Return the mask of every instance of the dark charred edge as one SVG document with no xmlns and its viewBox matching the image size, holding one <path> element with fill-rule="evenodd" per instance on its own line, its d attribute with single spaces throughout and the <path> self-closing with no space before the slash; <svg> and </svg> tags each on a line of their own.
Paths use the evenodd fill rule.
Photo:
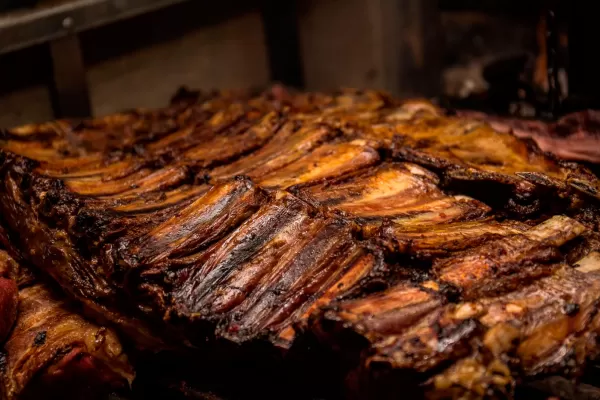
<svg viewBox="0 0 600 400">
<path fill-rule="evenodd" d="M 170 105 L 183 104 L 187 106 L 199 102 L 203 95 L 206 96 L 201 90 L 192 90 L 185 86 L 181 86 L 171 95 L 170 100 Z M 217 93 L 214 91 L 208 95 L 208 97 L 216 97 Z"/>
<path fill-rule="evenodd" d="M 34 173 L 32 170 L 40 164 L 35 161 L 0 150 L 0 173 L 4 178 L 5 183 L 8 176 L 12 176 L 18 184 L 18 188 L 26 203 L 37 203 L 39 215 L 43 221 L 52 227 L 64 229 L 68 229 L 69 217 L 75 214 L 82 206 L 84 203 L 71 193 L 67 189 L 63 181 L 56 179 L 42 177 Z M 45 192 L 43 199 L 38 197 L 38 192 Z"/>
<path fill-rule="evenodd" d="M 398 388 L 402 388 L 402 393 L 411 398 L 424 398 L 429 390 L 429 379 L 449 367 L 456 360 L 478 351 L 481 347 L 480 337 L 484 330 L 482 326 L 477 320 L 467 319 L 449 329 L 442 329 L 438 334 L 443 337 L 458 333 L 463 337 L 444 352 L 440 361 L 434 367 L 423 370 L 408 368 L 397 368 L 392 366 L 391 362 L 383 359 L 375 360 L 368 360 L 375 352 L 370 341 L 353 327 L 333 318 L 324 317 L 316 315 L 311 324 L 311 329 L 306 339 L 319 348 L 321 358 L 329 369 L 334 368 L 343 376 L 342 386 L 329 387 L 330 391 L 334 389 L 341 390 L 342 398 L 353 399 L 396 399 L 398 395 Z M 426 318 L 426 314 L 419 318 Z M 442 398 L 455 398 L 450 396 Z"/>
<path fill-rule="evenodd" d="M 184 104 L 187 106 L 205 102 L 209 100 L 217 98 L 223 95 L 222 91 L 216 89 L 208 90 L 191 89 L 185 85 L 180 87 L 170 96 L 170 105 L 175 105 Z M 276 100 L 272 93 L 273 88 L 279 85 L 273 84 L 269 84 L 267 85 L 257 85 L 235 93 L 228 93 L 232 98 L 241 101 L 247 100 L 255 97 L 264 96 L 271 100 Z M 284 90 L 288 90 L 288 88 L 281 88 Z"/>
<path fill-rule="evenodd" d="M 97 252 L 88 254 L 89 259 L 85 261 L 72 243 L 64 243 L 59 247 L 55 247 L 51 231 L 60 230 L 77 239 L 79 235 L 94 237 L 100 235 L 113 216 L 100 214 L 85 215 L 85 209 L 77 198 L 69 193 L 61 181 L 37 176 L 31 172 L 32 165 L 17 156 L 5 163 L 0 171 L 5 179 L 10 176 L 18 181 L 21 192 L 28 205 L 21 209 L 21 215 L 38 215 L 40 224 L 35 229 L 35 233 L 28 231 L 29 225 L 16 230 L 18 235 L 10 228 L 6 229 L 7 237 L 17 238 L 21 248 L 34 248 L 27 245 L 29 240 L 34 240 L 44 248 L 37 251 L 51 257 L 52 261 L 42 260 L 30 254 L 23 254 L 24 258 L 38 265 L 54 265 L 58 261 L 61 266 L 73 267 L 73 272 L 63 272 L 50 269 L 45 270 L 76 298 L 91 308 L 91 313 L 98 319 L 104 320 L 102 309 L 140 319 L 147 325 L 142 328 L 150 328 L 151 335 L 157 334 L 170 340 L 174 343 L 181 343 L 182 333 L 186 332 L 193 337 L 201 337 L 214 342 L 217 338 L 213 335 L 216 325 L 210 320 L 179 324 L 177 316 L 170 316 L 172 327 L 163 327 L 162 316 L 157 314 L 152 304 L 161 306 L 154 298 L 152 303 L 143 302 L 144 298 L 130 283 L 143 285 L 150 283 L 141 279 L 128 278 L 124 280 L 123 286 L 137 291 L 132 292 L 110 284 L 94 273 L 86 277 L 80 274 L 85 264 L 94 263 Z M 118 263 L 103 263 L 104 268 L 116 268 Z M 247 178 L 240 176 L 237 180 L 253 185 Z M 6 226 L 14 225 L 16 220 L 7 220 Z M 70 262 L 61 256 L 68 251 Z M 49 189 L 41 199 L 37 194 Z M 27 170 L 20 168 L 22 161 L 26 163 Z M 45 214 L 43 210 L 53 210 L 52 214 Z M 120 271 L 114 270 L 113 275 L 118 276 Z M 136 305 L 136 300 L 142 300 L 142 304 Z M 4 202 L 5 207 L 12 202 Z M 3 219 L 7 214 L 4 208 Z M 109 319 L 110 324 L 116 322 Z M 64 223 L 56 224 L 57 220 Z M 51 204 L 46 203 L 47 198 Z"/>
<path fill-rule="evenodd" d="M 49 236 L 48 229 L 69 232 L 70 236 L 75 239 L 80 235 L 95 237 L 101 234 L 109 220 L 113 219 L 111 215 L 85 215 L 85 204 L 69 193 L 62 181 L 38 176 L 32 172 L 33 165 L 28 165 L 27 170 L 20 171 L 17 167 L 23 158 L 14 155 L 3 166 L 4 176 L 16 181 L 27 205 L 25 209 L 20 210 L 21 215 L 38 215 L 45 226 L 36 228 L 39 240 L 43 243 L 54 243 L 50 236 L 43 238 L 39 237 L 40 231 Z M 119 288 L 105 282 L 100 286 L 105 288 L 100 292 L 96 282 L 84 282 L 70 283 L 63 275 L 70 276 L 70 279 L 80 279 L 79 271 L 65 274 L 50 269 L 49 273 L 68 289 L 77 288 L 74 294 L 77 298 L 114 310 L 124 310 L 128 315 L 148 317 L 144 319 L 152 323 L 152 312 L 150 308 L 128 307 L 131 294 L 140 301 L 139 293 L 124 294 Z M 185 327 L 178 326 L 178 315 L 170 315 L 171 323 L 179 330 L 183 329 L 195 337 L 203 337 L 211 341 L 218 339 L 209 332 L 215 332 L 215 321 L 208 320 L 198 321 Z M 75 250 L 75 245 L 67 245 L 71 263 L 81 265 L 87 262 L 79 257 L 87 257 Z M 131 288 L 151 283 L 147 281 L 130 279 L 124 286 Z M 305 204 L 310 214 L 317 215 L 321 212 L 302 200 L 297 198 L 298 202 Z M 42 251 L 62 253 L 66 248 L 56 248 L 51 245 Z M 266 334 L 264 337 L 257 337 L 253 342 L 260 343 L 269 342 Z M 246 177 L 238 177 L 237 179 L 252 184 Z M 89 262 L 94 261 L 92 257 L 96 252 L 87 255 Z M 88 279 L 105 279 L 93 274 Z M 6 225 L 13 225 L 18 222 L 14 219 Z M 114 263 L 104 263 L 104 268 L 109 267 Z M 28 229 L 16 229 L 22 234 Z M 37 263 L 45 264 L 43 260 L 37 259 Z M 70 264 L 65 258 L 61 264 Z M 19 237 L 19 241 L 24 245 L 23 237 Z M 56 219 L 64 223 L 55 224 Z M 154 320 L 153 326 L 160 322 Z M 29 253 L 25 258 L 32 258 Z M 5 206 L 12 203 L 6 201 Z M 38 213 L 34 210 L 43 211 Z"/>
<path fill-rule="evenodd" d="M 10 198 L 6 188 L 0 191 L 0 206 L 3 224 L 6 236 L 14 239 L 14 244 L 29 252 L 18 252 L 26 262 L 39 267 L 43 265 L 45 274 L 50 276 L 75 299 L 79 300 L 90 313 L 102 321 L 120 325 L 121 316 L 141 317 L 136 307 L 128 297 L 119 292 L 90 268 L 94 266 L 81 258 L 68 239 L 63 238 L 57 241 L 56 235 L 63 235 L 68 238 L 69 222 L 81 206 L 81 202 L 68 192 L 62 192 L 63 197 L 56 193 L 60 202 L 50 217 L 43 214 L 45 197 L 41 198 L 37 196 L 39 190 L 64 190 L 62 182 L 38 176 L 28 171 L 34 165 L 18 156 L 8 156 L 0 168 L 0 176 L 5 183 L 10 182 L 16 183 L 20 192 L 14 194 L 23 198 Z M 156 345 L 163 342 L 154 335 L 162 330 L 156 322 L 139 319 L 140 328 L 146 332 L 143 340 Z M 50 225 L 45 223 L 46 218 L 54 219 L 58 214 L 63 222 Z M 171 338 L 174 334 L 168 330 L 162 336 Z M 29 215 L 37 220 L 24 221 Z M 23 163 L 28 164 L 28 169 L 23 168 Z M 113 317 L 104 316 L 106 311 Z M 65 267 L 66 271 L 56 270 Z M 10 209 L 18 206 L 18 210 Z"/>
<path fill-rule="evenodd" d="M 566 213 L 568 216 L 573 218 L 595 232 L 600 232 L 600 205 L 589 204 L 585 204 L 578 208 L 573 208 L 569 209 Z"/>
<path fill-rule="evenodd" d="M 43 276 L 43 274 L 32 268 L 24 260 L 19 250 L 15 247 L 8 231 L 4 227 L 4 222 L 0 216 L 0 251 L 4 250 L 18 265 L 15 278 L 19 290 L 30 286 L 40 281 L 46 282 L 46 280 L 51 281 L 47 284 L 49 285 L 59 292 L 62 290 L 50 279 L 43 280 L 42 278 L 48 278 Z"/>
<path fill-rule="evenodd" d="M 577 262 L 586 256 L 591 252 L 600 251 L 600 233 L 594 230 L 590 230 L 582 235 L 564 244 L 560 249 L 564 256 L 564 260 L 567 264 L 577 268 L 578 266 Z"/>
</svg>

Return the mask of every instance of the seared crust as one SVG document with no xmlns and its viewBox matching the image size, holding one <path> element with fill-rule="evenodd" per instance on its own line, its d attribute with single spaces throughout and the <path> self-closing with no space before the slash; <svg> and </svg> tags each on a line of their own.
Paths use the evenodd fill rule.
<svg viewBox="0 0 600 400">
<path fill-rule="evenodd" d="M 548 355 L 557 343 L 579 354 L 575 374 L 597 350 L 590 344 L 595 331 L 596 277 L 564 266 L 576 254 L 588 254 L 581 264 L 593 271 L 592 231 L 597 199 L 588 192 L 599 183 L 584 167 L 559 162 L 528 144 L 477 121 L 445 116 L 443 111 L 424 101 L 400 102 L 375 91 L 342 91 L 330 95 L 311 93 L 224 93 L 180 99 L 164 110 L 136 110 L 81 123 L 62 121 L 6 131 L 0 140 L 0 223 L 23 258 L 52 277 L 71 296 L 102 319 L 110 321 L 142 349 L 202 348 L 206 342 L 232 345 L 260 343 L 283 354 L 309 336 L 343 352 L 357 351 L 345 339 L 356 336 L 364 346 L 349 377 L 386 368 L 408 378 L 416 391 L 449 396 L 511 395 L 516 383 L 542 373 L 563 373 L 569 364 Z M 488 321 L 511 295 L 524 301 L 539 293 L 539 303 L 527 307 L 522 325 Z M 560 315 L 550 293 L 559 293 L 586 315 L 581 320 Z M 566 334 L 543 348 L 535 320 Z M 489 342 L 502 325 L 502 335 L 517 334 L 521 345 Z M 547 305 L 552 313 L 536 313 Z"/>
<path fill-rule="evenodd" d="M 16 322 L 5 342 L 0 356 L 2 360 L 0 374 L 0 398 L 8 400 L 25 397 L 48 396 L 42 391 L 47 390 L 60 391 L 63 384 L 71 386 L 62 395 L 75 396 L 77 390 L 89 390 L 93 388 L 100 394 L 128 386 L 134 378 L 134 372 L 113 329 L 94 324 L 84 319 L 67 299 L 45 283 L 36 282 L 27 268 L 19 266 L 4 250 L 0 250 L 0 257 L 4 264 L 12 263 L 10 279 L 3 279 L 12 283 L 18 296 L 18 311 L 16 300 L 14 314 Z M 2 322 L 7 323 L 7 310 L 2 308 Z M 17 281 L 20 287 L 17 292 Z"/>
</svg>

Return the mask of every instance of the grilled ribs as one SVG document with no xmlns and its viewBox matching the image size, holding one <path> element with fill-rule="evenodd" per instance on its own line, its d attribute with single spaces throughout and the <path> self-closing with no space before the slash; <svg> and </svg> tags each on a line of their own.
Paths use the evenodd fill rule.
<svg viewBox="0 0 600 400">
<path fill-rule="evenodd" d="M 600 263 L 588 260 L 576 269 L 563 263 L 553 254 L 579 227 L 561 219 L 531 229 L 528 236 L 537 238 L 533 244 L 523 240 L 521 232 L 502 240 L 513 244 L 512 253 L 500 244 L 491 255 L 492 242 L 442 261 L 437 269 L 437 278 L 419 283 L 403 283 L 377 294 L 330 304 L 323 314 L 314 316 L 310 323 L 318 339 L 332 346 L 341 342 L 352 342 L 357 355 L 354 368 L 368 370 L 359 386 L 364 397 L 392 393 L 389 385 L 402 381 L 405 389 L 422 395 L 424 390 L 430 398 L 503 398 L 511 395 L 518 380 L 559 373 L 574 376 L 581 374 L 587 360 L 597 357 L 598 316 L 597 312 Z M 461 288 L 460 298 L 451 303 L 443 293 L 448 282 Z M 384 368 L 394 370 L 394 375 L 378 382 L 376 372 Z M 531 278 L 546 275 L 528 284 Z M 514 268 L 513 273 L 506 276 L 508 268 Z M 556 225 L 554 230 L 549 230 L 547 225 Z M 533 253 L 537 259 L 531 263 Z"/>
<path fill-rule="evenodd" d="M 52 278 L 99 321 L 108 321 L 143 350 L 191 351 L 198 357 L 223 349 L 234 358 L 249 345 L 283 354 L 302 352 L 303 343 L 314 339 L 337 354 L 356 354 L 349 363 L 347 383 L 366 396 L 393 394 L 404 381 L 416 392 L 433 396 L 512 396 L 515 385 L 546 373 L 579 373 L 596 354 L 596 286 L 595 261 L 596 198 L 589 191 L 598 184 L 595 176 L 582 166 L 562 162 L 505 133 L 497 132 L 482 122 L 450 116 L 427 102 L 401 102 L 379 92 L 343 91 L 329 94 L 266 92 L 257 94 L 239 92 L 185 95 L 163 110 L 134 110 L 89 121 L 60 121 L 3 131 L 0 140 L 0 223 L 5 241 L 28 262 Z M 536 321 L 563 334 L 545 347 Z M 0 301 L 9 305 L 15 294 L 0 281 Z M 576 353 L 575 365 L 551 351 L 560 344 L 562 350 Z M 522 322 L 507 308 L 523 310 Z M 384 369 L 393 379 L 377 379 Z M 582 258 L 576 272 L 572 258 Z"/>
<path fill-rule="evenodd" d="M 123 352 L 121 343 L 112 329 L 94 324 L 78 315 L 77 308 L 56 290 L 46 283 L 40 282 L 30 270 L 17 264 L 5 251 L 0 250 L 0 267 L 4 279 L 10 279 L 18 290 L 18 316 L 7 315 L 6 308 L 2 307 L 3 324 L 11 319 L 14 324 L 0 354 L 0 398 L 7 400 L 22 398 L 63 398 L 63 396 L 89 398 L 92 387 L 99 398 L 110 391 L 128 386 L 134 378 L 133 370 Z"/>
</svg>

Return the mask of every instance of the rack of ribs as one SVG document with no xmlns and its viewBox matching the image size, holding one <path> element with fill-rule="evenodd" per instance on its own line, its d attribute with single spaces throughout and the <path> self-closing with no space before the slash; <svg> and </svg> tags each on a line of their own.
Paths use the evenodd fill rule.
<svg viewBox="0 0 600 400">
<path fill-rule="evenodd" d="M 425 101 L 400 101 L 376 91 L 343 90 L 329 94 L 271 91 L 260 92 L 187 93 L 160 110 L 134 110 L 86 121 L 58 121 L 1 131 L 0 141 L 0 238 L 8 249 L 58 285 L 93 318 L 110 325 L 142 351 L 186 352 L 201 361 L 219 355 L 245 358 L 249 347 L 281 356 L 306 352 L 306 342 L 314 341 L 351 362 L 345 381 L 356 395 L 387 397 L 403 387 L 433 397 L 512 396 L 515 387 L 546 374 L 580 374 L 597 354 L 596 336 L 598 227 L 598 179 L 583 166 L 554 159 L 533 146 L 477 120 L 453 116 Z M 0 302 L 14 304 L 15 288 L 0 280 Z M 9 331 L 0 323 L 0 335 Z"/>
<path fill-rule="evenodd" d="M 91 388 L 100 399 L 103 394 L 129 386 L 133 380 L 134 374 L 116 334 L 112 329 L 100 326 L 86 320 L 78 314 L 78 308 L 50 285 L 39 280 L 32 271 L 14 261 L 4 250 L 0 250 L 0 272 L 2 279 L 11 281 L 16 289 L 15 314 L 3 304 L 2 311 L 2 323 L 10 326 L 7 337 L 2 339 L 3 347 L 1 355 L 0 398 L 8 400 L 20 398 L 62 398 L 67 395 L 71 398 L 90 398 Z"/>
</svg>

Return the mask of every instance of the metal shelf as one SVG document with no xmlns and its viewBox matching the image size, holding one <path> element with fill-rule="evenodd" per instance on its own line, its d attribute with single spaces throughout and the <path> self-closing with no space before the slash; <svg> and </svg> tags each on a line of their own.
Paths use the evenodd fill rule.
<svg viewBox="0 0 600 400">
<path fill-rule="evenodd" d="M 51 4 L 26 10 L 0 14 L 0 54 L 7 53 L 34 45 L 43 44 L 48 45 L 52 66 L 52 76 L 49 85 L 55 118 L 69 117 L 84 118 L 91 115 L 91 107 L 85 67 L 78 33 L 83 31 L 191 0 L 56 0 Z M 269 55 L 269 64 L 272 79 L 296 86 L 303 86 L 303 77 L 297 28 L 296 0 L 259 0 Z"/>
<path fill-rule="evenodd" d="M 69 1 L 62 1 L 50 6 L 42 6 L 27 10 L 10 12 L 0 15 L 0 54 L 10 52 L 34 45 L 47 42 L 89 29 L 156 10 L 190 0 L 73 0 Z"/>
</svg>

